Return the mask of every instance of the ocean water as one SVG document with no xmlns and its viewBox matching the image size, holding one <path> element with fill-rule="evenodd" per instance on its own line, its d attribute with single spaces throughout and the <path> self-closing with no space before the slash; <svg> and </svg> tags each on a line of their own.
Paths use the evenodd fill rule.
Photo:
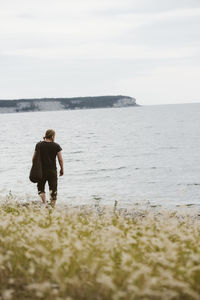
<svg viewBox="0 0 200 300">
<path fill-rule="evenodd" d="M 67 111 L 0 114 L 0 124 L 1 128 L 0 141 L 0 193 L 1 197 L 11 192 L 17 199 L 26 200 L 38 200 L 36 185 L 30 182 L 28 177 L 35 145 L 43 136 L 46 129 L 53 128 L 56 132 L 56 142 L 60 144 L 63 149 L 63 155 L 65 167 L 65 175 L 58 180 L 58 203 L 75 204 L 91 204 L 97 201 L 103 204 L 113 205 L 117 200 L 119 205 L 124 206 L 140 203 L 147 203 L 152 206 L 159 205 L 166 207 L 173 207 L 179 205 L 200 205 L 200 199 L 200 108 L 200 104 L 185 104 L 181 105 L 150 106 L 140 107 L 116 108 Z"/>
</svg>

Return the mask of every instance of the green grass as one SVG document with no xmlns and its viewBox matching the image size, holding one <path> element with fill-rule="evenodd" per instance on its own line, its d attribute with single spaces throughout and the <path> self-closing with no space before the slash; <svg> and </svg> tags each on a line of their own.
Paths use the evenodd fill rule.
<svg viewBox="0 0 200 300">
<path fill-rule="evenodd" d="M 124 210 L 118 210 L 115 205 L 114 209 L 104 208 L 99 215 L 97 208 L 81 207 L 77 208 L 69 207 L 64 209 L 59 207 L 55 209 L 41 208 L 34 205 L 20 205 L 16 203 L 7 202 L 0 205 L 0 299 L 58 299 L 183 299 L 200 299 L 200 220 L 190 215 L 178 215 L 166 211 L 159 213 L 155 213 L 148 211 L 139 212 L 136 208 L 128 212 Z"/>
</svg>

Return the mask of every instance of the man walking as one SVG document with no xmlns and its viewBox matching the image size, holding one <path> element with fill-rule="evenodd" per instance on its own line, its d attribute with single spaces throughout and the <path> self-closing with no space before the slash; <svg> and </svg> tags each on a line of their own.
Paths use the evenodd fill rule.
<svg viewBox="0 0 200 300">
<path fill-rule="evenodd" d="M 46 181 L 48 181 L 50 196 L 50 202 L 52 207 L 55 207 L 55 205 L 57 198 L 57 175 L 56 158 L 57 156 L 60 167 L 60 176 L 63 176 L 64 172 L 63 160 L 61 151 L 62 149 L 59 144 L 58 144 L 54 142 L 55 138 L 55 131 L 51 129 L 50 129 L 48 130 L 47 130 L 44 137 L 44 141 L 37 143 L 35 147 L 35 151 L 32 160 L 34 161 L 39 146 L 40 148 L 40 152 L 42 168 L 42 179 L 37 183 L 38 193 L 42 199 L 43 203 L 46 203 L 45 188 Z"/>
</svg>

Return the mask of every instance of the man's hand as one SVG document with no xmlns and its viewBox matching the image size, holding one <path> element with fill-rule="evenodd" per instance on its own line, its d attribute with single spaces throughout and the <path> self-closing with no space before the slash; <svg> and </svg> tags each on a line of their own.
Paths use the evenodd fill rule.
<svg viewBox="0 0 200 300">
<path fill-rule="evenodd" d="M 64 172 L 61 168 L 60 170 L 60 176 L 63 176 L 64 174 Z"/>
</svg>

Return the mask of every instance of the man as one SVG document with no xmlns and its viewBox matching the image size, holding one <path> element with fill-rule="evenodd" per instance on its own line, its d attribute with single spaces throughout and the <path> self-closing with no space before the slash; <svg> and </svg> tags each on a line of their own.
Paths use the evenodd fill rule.
<svg viewBox="0 0 200 300">
<path fill-rule="evenodd" d="M 44 204 L 46 203 L 45 188 L 45 184 L 47 180 L 48 182 L 50 194 L 50 202 L 52 207 L 55 207 L 55 205 L 57 198 L 57 176 L 56 157 L 58 157 L 58 159 L 60 167 L 60 176 L 63 176 L 64 172 L 63 161 L 61 152 L 62 148 L 61 149 L 60 145 L 54 142 L 55 138 L 55 131 L 51 129 L 50 129 L 48 130 L 47 130 L 44 137 L 44 141 L 37 143 L 35 147 L 35 151 L 32 160 L 34 161 L 38 147 L 40 147 L 40 152 L 42 167 L 42 179 L 37 183 L 38 193 L 40 196 Z"/>
</svg>

